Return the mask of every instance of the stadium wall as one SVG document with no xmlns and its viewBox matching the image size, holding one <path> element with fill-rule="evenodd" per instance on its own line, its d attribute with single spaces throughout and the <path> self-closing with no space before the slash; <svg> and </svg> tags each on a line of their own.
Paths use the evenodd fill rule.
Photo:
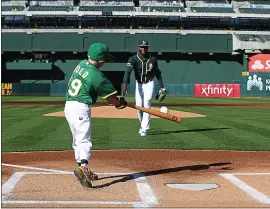
<svg viewBox="0 0 270 209">
<path fill-rule="evenodd" d="M 49 52 L 53 51 L 58 52 L 68 52 L 72 51 L 81 52 L 87 52 L 89 45 L 94 42 L 103 42 L 109 45 L 111 51 L 116 52 L 134 52 L 136 49 L 140 39 L 148 40 L 152 48 L 148 49 L 152 52 L 186 52 L 209 53 L 207 52 L 216 53 L 230 53 L 232 50 L 232 35 L 226 34 L 214 35 L 216 34 L 179 34 L 175 33 L 170 34 L 144 33 L 137 34 L 123 33 L 95 33 L 87 32 L 82 34 L 74 33 L 38 33 L 34 31 L 30 34 L 24 33 L 2 33 L 2 51 L 6 52 L 15 51 L 24 51 L 28 52 L 37 51 Z"/>
<path fill-rule="evenodd" d="M 30 34 L 22 33 L 2 33 L 2 47 L 4 64 L 2 64 L 2 78 L 3 82 L 11 85 L 2 86 L 2 95 L 48 95 L 63 96 L 65 92 L 67 84 L 72 72 L 79 61 L 86 57 L 86 53 L 90 44 L 97 41 L 103 42 L 107 43 L 116 59 L 115 63 L 107 63 L 102 70 L 107 77 L 111 80 L 119 92 L 121 83 L 129 56 L 136 52 L 137 48 L 137 44 L 140 39 L 145 39 L 149 41 L 150 45 L 150 52 L 158 58 L 158 63 L 163 75 L 163 79 L 166 87 L 170 95 L 175 96 L 186 96 L 227 97 L 227 94 L 220 93 L 222 88 L 218 84 L 235 84 L 231 87 L 236 89 L 235 94 L 228 95 L 232 97 L 247 96 L 269 96 L 270 88 L 267 87 L 268 78 L 269 74 L 264 74 L 263 79 L 264 85 L 263 90 L 253 88 L 247 90 L 247 74 L 243 73 L 248 71 L 248 63 L 245 54 L 232 55 L 232 35 L 191 34 L 186 35 L 176 34 L 126 34 L 86 33 L 82 34 L 70 33 L 65 34 L 55 33 L 34 33 Z M 48 63 L 33 63 L 24 55 L 33 52 L 54 52 L 53 56 L 58 58 Z M 133 74 L 131 76 L 131 83 L 128 88 L 131 95 L 134 95 L 135 88 Z M 16 62 L 9 60 L 11 54 L 17 58 Z M 209 90 L 208 94 L 199 94 L 206 88 Z M 229 85 L 227 89 L 231 88 Z"/>
</svg>

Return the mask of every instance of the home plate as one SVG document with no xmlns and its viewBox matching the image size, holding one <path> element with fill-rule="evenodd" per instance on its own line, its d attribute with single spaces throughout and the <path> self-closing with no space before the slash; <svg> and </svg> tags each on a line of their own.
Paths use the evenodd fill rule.
<svg viewBox="0 0 270 209">
<path fill-rule="evenodd" d="M 166 184 L 166 186 L 168 186 L 170 188 L 182 189 L 186 190 L 199 191 L 215 189 L 221 186 L 217 185 L 218 184 Z"/>
</svg>

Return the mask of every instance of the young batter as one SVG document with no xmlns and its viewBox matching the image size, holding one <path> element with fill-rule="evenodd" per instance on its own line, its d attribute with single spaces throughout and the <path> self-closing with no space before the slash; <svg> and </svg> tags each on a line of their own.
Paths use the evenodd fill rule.
<svg viewBox="0 0 270 209">
<path fill-rule="evenodd" d="M 112 56 L 110 55 L 108 47 L 102 43 L 94 43 L 89 47 L 87 60 L 82 60 L 76 67 L 73 72 L 69 81 L 66 93 L 66 100 L 64 112 L 72 134 L 73 140 L 72 146 L 75 154 L 75 159 L 79 166 L 79 167 L 74 170 L 74 174 L 80 182 L 82 186 L 90 188 L 92 187 L 91 181 L 97 180 L 99 177 L 88 169 L 88 162 L 91 156 L 92 141 L 91 132 L 91 108 L 88 106 L 95 103 L 99 95 L 103 98 L 107 100 L 109 104 L 113 104 L 117 109 L 125 108 L 127 104 L 124 96 L 119 99 L 116 96 L 117 92 L 110 81 L 109 81 L 99 69 L 103 66 L 105 62 L 112 60 Z"/>
<path fill-rule="evenodd" d="M 130 75 L 133 70 L 134 72 L 136 83 L 136 88 L 135 93 L 136 105 L 147 108 L 151 108 L 151 101 L 153 96 L 154 90 L 154 77 L 156 77 L 159 83 L 160 89 L 156 97 L 157 100 L 160 101 L 164 100 L 166 96 L 166 90 L 164 87 L 162 78 L 161 73 L 159 69 L 156 57 L 152 56 L 148 51 L 149 46 L 147 41 L 141 41 L 138 50 L 137 54 L 130 57 L 127 63 L 127 69 L 124 76 L 122 87 L 122 95 L 124 95 L 127 89 L 127 84 L 130 83 Z M 138 110 L 138 118 L 140 123 L 140 127 L 139 134 L 142 136 L 147 136 L 150 128 L 150 114 L 148 113 L 142 112 Z"/>
</svg>

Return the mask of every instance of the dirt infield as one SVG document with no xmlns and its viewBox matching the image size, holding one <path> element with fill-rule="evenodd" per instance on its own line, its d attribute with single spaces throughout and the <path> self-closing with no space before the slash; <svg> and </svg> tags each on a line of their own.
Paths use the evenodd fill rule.
<svg viewBox="0 0 270 209">
<path fill-rule="evenodd" d="M 152 106 L 197 106 L 201 106 L 210 107 L 214 106 L 225 107 L 233 107 L 244 108 L 242 107 L 251 108 L 270 108 L 270 104 L 257 104 L 259 103 L 253 104 L 244 104 L 246 103 L 239 104 L 241 103 L 236 104 L 216 103 L 206 104 L 208 103 L 158 103 L 154 102 L 153 104 L 152 102 Z M 52 102 L 45 101 L 41 102 L 2 102 L 2 106 L 64 106 L 65 102 Z M 109 104 L 106 102 L 98 102 L 94 105 L 97 106 L 106 106 Z M 135 103 L 130 103 L 133 104 Z"/>
<path fill-rule="evenodd" d="M 270 152 L 245 152 L 223 151 L 190 151 L 168 150 L 113 150 L 109 151 L 94 151 L 90 162 L 90 166 L 94 172 L 99 173 L 100 180 L 93 182 L 95 189 L 83 189 L 73 174 L 73 170 L 76 166 L 72 151 L 54 152 L 2 153 L 2 207 L 69 207 L 73 208 L 82 207 L 163 207 L 256 207 L 266 208 L 270 206 Z M 199 191 L 170 188 L 165 184 L 217 184 L 218 188 Z"/>
<path fill-rule="evenodd" d="M 113 106 L 101 106 L 97 107 L 91 107 L 91 117 L 94 118 L 124 118 L 133 119 L 137 118 L 137 113 L 135 109 L 127 107 L 123 109 L 119 110 L 117 109 Z M 205 115 L 188 112 L 172 110 L 169 109 L 168 113 L 172 115 L 177 116 L 182 118 L 186 118 L 205 117 Z M 56 112 L 45 114 L 44 115 L 44 116 L 57 117 L 63 117 L 65 116 L 63 111 L 58 111 L 60 112 Z M 151 109 L 153 109 L 159 111 L 159 108 L 152 107 Z M 158 117 L 151 115 L 151 118 L 158 118 Z"/>
</svg>

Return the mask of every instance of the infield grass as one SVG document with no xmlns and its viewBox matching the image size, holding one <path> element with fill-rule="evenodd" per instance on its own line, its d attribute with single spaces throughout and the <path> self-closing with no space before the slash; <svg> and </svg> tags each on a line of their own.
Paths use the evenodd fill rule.
<svg viewBox="0 0 270 209">
<path fill-rule="evenodd" d="M 151 119 L 151 128 L 148 137 L 140 137 L 138 133 L 139 124 L 137 119 L 112 119 L 92 118 L 92 127 L 93 149 L 175 149 L 224 150 L 251 150 L 270 151 L 270 109 L 242 108 L 208 107 L 169 107 L 172 109 L 197 113 L 207 115 L 203 118 L 187 118 L 180 124 L 161 119 Z M 71 134 L 67 123 L 64 117 L 44 117 L 43 114 L 64 110 L 62 106 L 19 107 L 10 107 L 2 106 L 2 152 L 21 151 L 62 150 L 71 150 Z M 241 99 L 240 103 L 246 100 L 253 102 L 258 99 Z M 265 101 L 257 103 L 269 103 L 269 99 L 259 99 Z M 227 102 L 231 100 L 225 100 L 221 103 Z M 199 100 L 193 98 L 194 102 Z M 235 101 L 239 99 L 233 99 L 230 101 Z M 188 103 L 192 100 L 188 98 Z"/>
</svg>

